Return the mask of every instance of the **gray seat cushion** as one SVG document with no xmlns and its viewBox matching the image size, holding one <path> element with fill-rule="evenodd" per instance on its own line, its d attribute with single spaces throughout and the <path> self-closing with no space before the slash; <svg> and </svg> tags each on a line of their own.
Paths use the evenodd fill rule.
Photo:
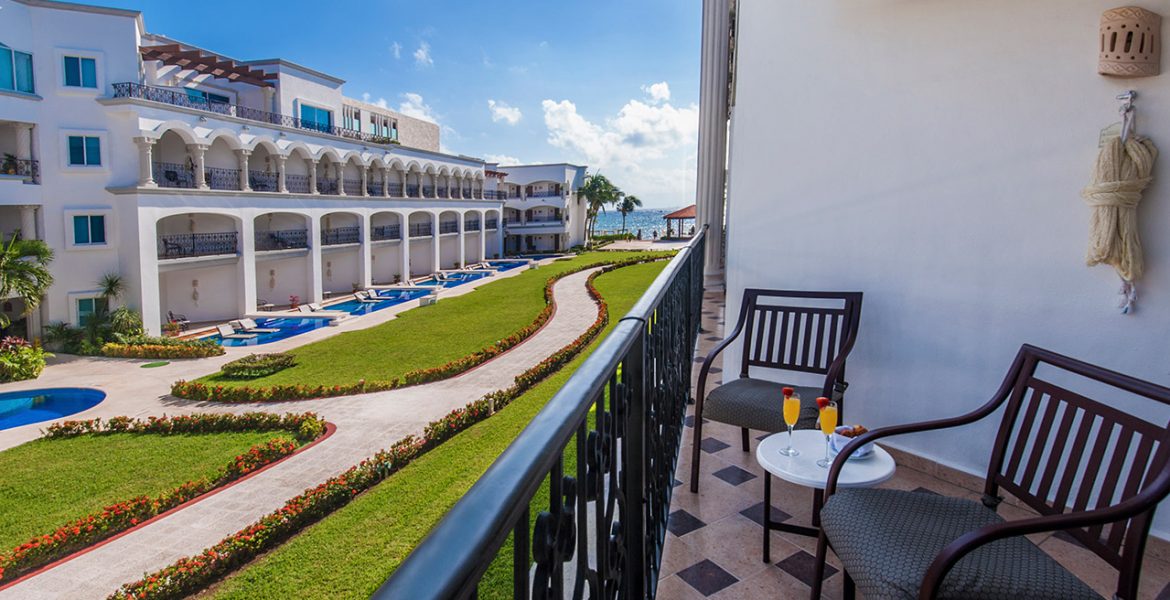
<svg viewBox="0 0 1170 600">
<path fill-rule="evenodd" d="M 766 432 L 779 432 L 787 429 L 782 413 L 782 390 L 787 384 L 749 378 L 741 378 L 715 388 L 706 396 L 703 406 L 703 418 Z M 795 429 L 811 429 L 816 427 L 818 412 L 815 401 L 824 391 L 820 388 L 792 386 L 802 399 L 802 411 Z"/>
<path fill-rule="evenodd" d="M 931 563 L 942 549 L 963 534 L 1003 520 L 998 514 L 975 501 L 926 493 L 884 489 L 845 489 L 832 495 L 821 512 L 822 527 L 831 545 L 866 600 L 916 600 L 921 582 Z M 1010 598 L 1068 600 L 1102 598 L 1025 537 L 1013 537 L 990 543 L 977 549 L 960 560 L 944 581 L 940 599 L 988 600 Z"/>
</svg>

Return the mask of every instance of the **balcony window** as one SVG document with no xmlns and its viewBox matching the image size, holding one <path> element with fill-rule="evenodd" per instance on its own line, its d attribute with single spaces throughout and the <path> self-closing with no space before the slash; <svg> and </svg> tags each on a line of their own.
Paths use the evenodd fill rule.
<svg viewBox="0 0 1170 600">
<path fill-rule="evenodd" d="M 100 138 L 91 136 L 68 136 L 69 166 L 101 166 Z"/>
<path fill-rule="evenodd" d="M 100 311 L 104 312 L 108 312 L 108 299 L 97 297 L 89 297 L 87 298 L 76 298 L 76 304 L 78 320 L 78 325 L 83 327 L 87 325 L 93 316 Z"/>
<path fill-rule="evenodd" d="M 105 219 L 104 215 L 75 215 L 73 218 L 73 245 L 106 245 L 106 236 Z"/>
<path fill-rule="evenodd" d="M 188 88 L 184 91 L 186 91 L 188 99 L 197 104 L 230 104 L 231 100 L 229 97 L 196 89 Z"/>
<path fill-rule="evenodd" d="M 96 60 L 93 58 L 70 56 L 64 56 L 64 85 L 68 87 L 97 88 L 96 64 Z"/>
<path fill-rule="evenodd" d="M 303 128 L 314 129 L 327 132 L 331 130 L 333 124 L 332 117 L 332 111 L 301 103 L 300 108 L 300 115 L 301 125 Z"/>
<path fill-rule="evenodd" d="M 34 84 L 31 54 L 14 50 L 0 43 L 0 89 L 20 92 L 34 94 Z"/>
</svg>

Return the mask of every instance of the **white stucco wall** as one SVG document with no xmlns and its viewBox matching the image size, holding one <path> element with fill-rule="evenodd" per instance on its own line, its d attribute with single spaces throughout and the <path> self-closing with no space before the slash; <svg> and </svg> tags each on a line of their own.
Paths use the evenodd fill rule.
<svg viewBox="0 0 1170 600">
<path fill-rule="evenodd" d="M 1164 385 L 1170 385 L 1170 168 L 1170 76 L 1124 81 L 1096 75 L 1097 29 L 1100 12 L 1116 4 L 1100 0 L 1058 0 L 957 2 L 740 0 L 736 101 L 731 134 L 727 264 L 728 324 L 735 322 L 743 287 L 864 291 L 859 341 L 849 362 L 848 419 L 871 427 L 961 414 L 985 402 L 994 392 L 1020 345 L 1026 341 Z M 1136 313 L 1124 317 L 1114 308 L 1118 279 L 1108 267 L 1084 267 L 1089 210 L 1079 196 L 1096 157 L 1099 129 L 1117 120 L 1117 92 L 1138 89 L 1138 127 L 1165 150 L 1140 211 L 1148 267 Z M 896 445 L 974 473 L 985 473 L 996 420 L 966 430 L 899 438 Z M 1170 533 L 1170 515 L 1163 510 L 1154 527 L 1161 538 Z M 1134 3 L 1170 16 L 1167 2 L 1140 0 Z M 731 348 L 724 364 L 738 364 L 738 353 Z M 1164 423 L 1165 413 L 1141 413 Z"/>
</svg>

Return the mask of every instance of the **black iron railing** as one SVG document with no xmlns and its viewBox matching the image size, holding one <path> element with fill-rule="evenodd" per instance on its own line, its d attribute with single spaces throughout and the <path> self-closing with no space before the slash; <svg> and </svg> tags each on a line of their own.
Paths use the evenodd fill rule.
<svg viewBox="0 0 1170 600">
<path fill-rule="evenodd" d="M 497 190 L 489 190 L 485 192 L 485 199 L 504 200 L 508 197 L 506 192 Z"/>
<path fill-rule="evenodd" d="M 383 196 L 383 186 L 381 181 L 368 181 L 366 189 L 369 196 Z"/>
<path fill-rule="evenodd" d="M 317 177 L 317 190 L 319 194 L 337 195 L 339 190 L 338 180 L 335 178 L 331 178 Z"/>
<path fill-rule="evenodd" d="M 152 165 L 152 176 L 158 186 L 168 188 L 195 188 L 195 175 L 194 170 L 182 164 L 162 162 L 154 162 Z"/>
<path fill-rule="evenodd" d="M 213 167 L 205 167 L 204 171 L 206 184 L 212 189 L 219 190 L 240 190 L 240 170 L 227 168 Z"/>
<path fill-rule="evenodd" d="M 171 259 L 234 254 L 238 254 L 238 232 L 194 233 L 162 235 L 158 236 L 158 259 Z"/>
<path fill-rule="evenodd" d="M 527 223 L 536 223 L 540 224 L 549 223 L 560 223 L 562 220 L 560 216 L 535 216 L 527 219 Z"/>
<path fill-rule="evenodd" d="M 473 190 L 473 193 L 472 198 L 482 198 L 483 196 L 483 191 L 481 188 L 477 188 Z"/>
<path fill-rule="evenodd" d="M 446 199 L 450 197 L 448 188 L 437 188 L 437 197 Z"/>
<path fill-rule="evenodd" d="M 308 248 L 308 229 L 292 229 L 290 230 L 259 230 L 255 232 L 255 250 L 262 251 Z"/>
<path fill-rule="evenodd" d="M 397 197 L 403 197 L 403 185 L 400 183 L 388 183 L 390 196 Z"/>
<path fill-rule="evenodd" d="M 459 225 L 458 221 L 444 221 L 440 223 L 440 234 L 457 233 L 459 230 Z"/>
<path fill-rule="evenodd" d="M 395 240 L 401 238 L 401 226 L 397 224 L 393 225 L 381 226 L 376 226 L 371 229 L 371 239 L 375 241 L 386 240 Z"/>
<path fill-rule="evenodd" d="M 263 171 L 249 170 L 249 187 L 254 191 L 276 192 L 278 188 L 278 174 Z"/>
<path fill-rule="evenodd" d="M 351 244 L 361 243 L 360 226 L 348 226 L 346 227 L 327 228 L 321 230 L 321 242 L 323 246 L 328 245 Z"/>
<path fill-rule="evenodd" d="M 24 178 L 25 183 L 40 183 L 39 161 L 30 159 L 5 158 L 0 163 L 0 174 L 11 176 L 18 176 Z"/>
<path fill-rule="evenodd" d="M 342 182 L 344 191 L 346 195 L 359 196 L 362 194 L 362 185 L 360 179 L 344 179 Z"/>
<path fill-rule="evenodd" d="M 165 88 L 130 82 L 113 83 L 113 98 L 135 98 L 214 113 L 279 126 L 311 130 L 335 136 L 367 143 L 385 145 L 396 144 L 396 136 L 383 136 L 325 124 L 235 104 L 217 102 L 191 95 L 184 89 Z"/>
<path fill-rule="evenodd" d="M 307 194 L 311 193 L 310 179 L 309 175 L 285 174 L 285 181 L 286 187 L 289 193 L 298 193 Z"/>
<path fill-rule="evenodd" d="M 493 229 L 493 230 L 498 228 L 498 220 L 494 219 L 488 219 L 486 222 L 486 228 L 489 229 Z"/>
<path fill-rule="evenodd" d="M 552 190 L 539 190 L 528 194 L 527 195 L 528 198 L 538 198 L 557 197 L 561 197 L 562 194 L 558 191 Z"/>
<path fill-rule="evenodd" d="M 467 199 L 471 198 L 473 196 L 471 195 L 472 189 L 469 187 L 465 187 L 462 191 L 462 198 Z"/>
<path fill-rule="evenodd" d="M 653 598 L 655 594 L 685 413 L 690 394 L 692 356 L 699 329 L 702 296 L 703 238 L 701 234 L 676 256 L 640 300 L 524 430 L 373 595 L 375 600 L 400 599 L 476 598 L 480 581 L 511 534 L 514 540 L 512 562 L 512 591 L 492 589 L 493 594 L 518 598 Z M 548 506 L 534 505 L 536 496 L 548 481 Z M 530 528 L 530 510 L 539 511 Z"/>
<path fill-rule="evenodd" d="M 410 237 L 416 237 L 429 236 L 433 235 L 433 228 L 431 223 L 417 223 L 409 225 L 409 233 Z"/>
<path fill-rule="evenodd" d="M 479 231 L 481 222 L 477 219 L 475 220 L 465 220 L 465 231 Z"/>
<path fill-rule="evenodd" d="M 435 197 L 435 188 L 432 186 L 423 186 L 422 191 L 423 197 L 430 198 Z"/>
<path fill-rule="evenodd" d="M 419 185 L 407 185 L 406 189 L 407 193 L 407 197 L 415 197 L 415 198 L 419 197 Z"/>
</svg>

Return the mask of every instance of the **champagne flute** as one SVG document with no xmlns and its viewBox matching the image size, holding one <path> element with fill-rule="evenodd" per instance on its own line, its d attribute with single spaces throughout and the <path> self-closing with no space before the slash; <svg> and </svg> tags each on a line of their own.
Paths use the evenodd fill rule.
<svg viewBox="0 0 1170 600">
<path fill-rule="evenodd" d="M 791 457 L 797 456 L 801 453 L 792 446 L 793 429 L 799 418 L 801 406 L 801 398 L 790 388 L 784 388 L 783 407 L 783 416 L 788 428 L 788 446 L 778 451 L 780 454 Z"/>
<path fill-rule="evenodd" d="M 829 401 L 825 398 L 818 398 L 818 405 L 824 406 L 820 410 L 819 422 L 821 431 L 825 435 L 826 445 L 825 457 L 815 463 L 820 467 L 827 468 L 832 464 L 829 456 L 830 448 L 830 439 L 837 425 L 838 417 L 838 406 L 836 402 Z"/>
</svg>

